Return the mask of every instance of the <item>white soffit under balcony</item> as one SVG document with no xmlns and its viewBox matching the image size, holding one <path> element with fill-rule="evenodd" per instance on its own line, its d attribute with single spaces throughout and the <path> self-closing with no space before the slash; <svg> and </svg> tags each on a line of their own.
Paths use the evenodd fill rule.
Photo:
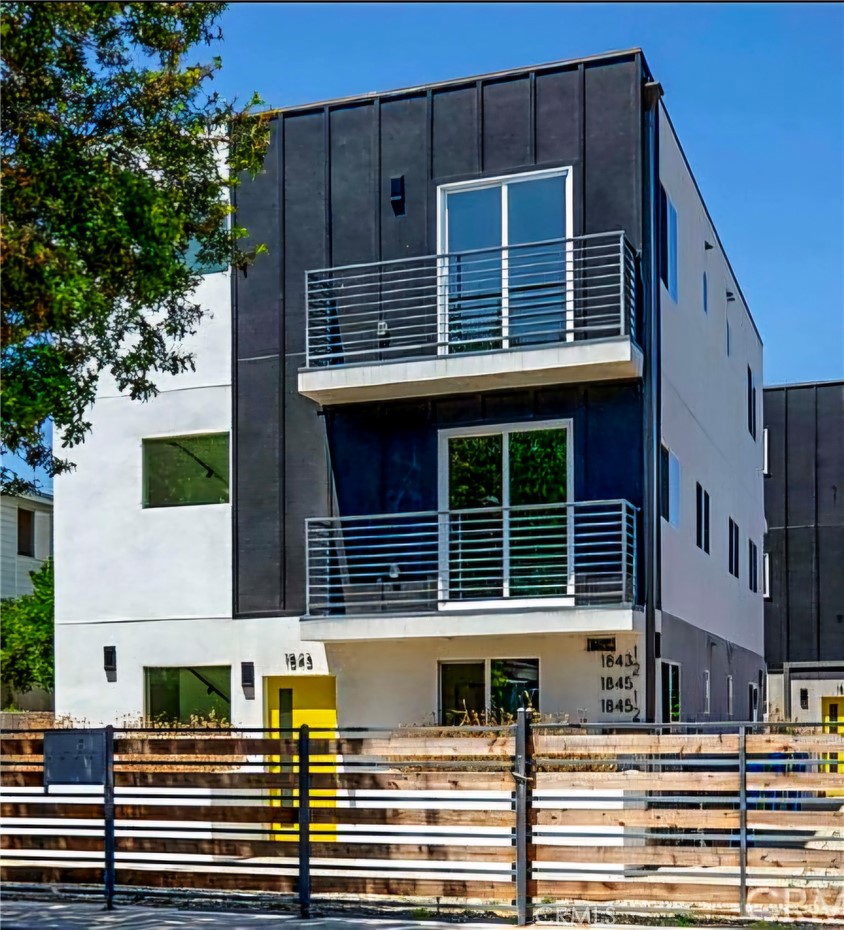
<svg viewBox="0 0 844 930">
<path fill-rule="evenodd" d="M 469 354 L 438 355 L 420 359 L 372 364 L 330 366 L 300 370 L 298 377 L 298 392 L 321 404 L 349 403 L 389 399 L 424 397 L 494 390 L 599 381 L 636 379 L 642 376 L 643 360 L 641 350 L 628 335 L 599 340 L 574 342 L 515 350 Z"/>
<path fill-rule="evenodd" d="M 360 616 L 348 615 L 335 618 L 303 619 L 301 625 L 301 638 L 314 641 L 339 642 L 374 640 L 401 640 L 409 638 L 439 638 L 446 637 L 523 635 L 549 633 L 568 633 L 609 634 L 623 632 L 638 632 L 644 629 L 644 616 L 642 611 L 624 607 L 542 608 L 470 611 L 465 609 L 415 615 L 396 614 L 387 612 Z"/>
</svg>

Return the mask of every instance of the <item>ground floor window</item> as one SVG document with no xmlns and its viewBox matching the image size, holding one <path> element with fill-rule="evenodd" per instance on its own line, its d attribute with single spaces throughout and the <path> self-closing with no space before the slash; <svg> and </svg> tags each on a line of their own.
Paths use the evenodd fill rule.
<svg viewBox="0 0 844 930">
<path fill-rule="evenodd" d="M 539 710 L 539 659 L 486 659 L 461 662 L 444 662 L 440 664 L 440 721 L 447 726 L 464 723 L 505 722 L 522 706 Z"/>
<path fill-rule="evenodd" d="M 145 707 L 146 717 L 155 721 L 199 725 L 210 720 L 229 722 L 231 718 L 231 666 L 197 666 L 193 667 L 145 667 Z"/>
<path fill-rule="evenodd" d="M 678 722 L 681 718 L 680 673 L 680 664 L 668 662 L 662 662 L 661 681 L 662 715 L 662 722 Z"/>
</svg>

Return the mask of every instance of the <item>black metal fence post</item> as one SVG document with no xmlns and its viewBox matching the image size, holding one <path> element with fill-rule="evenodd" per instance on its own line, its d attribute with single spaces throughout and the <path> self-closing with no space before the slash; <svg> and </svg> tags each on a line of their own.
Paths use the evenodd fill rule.
<svg viewBox="0 0 844 930">
<path fill-rule="evenodd" d="M 298 842 L 298 892 L 300 915 L 303 919 L 310 918 L 311 887 L 310 860 L 310 763 L 309 725 L 303 724 L 299 730 L 298 750 L 299 762 L 299 775 L 298 779 L 299 797 L 298 820 L 299 833 Z"/>
<path fill-rule="evenodd" d="M 740 877 L 739 898 L 739 913 L 741 917 L 746 916 L 747 894 L 747 753 L 746 744 L 747 728 L 743 723 L 739 728 L 739 777 L 740 833 L 739 866 Z"/>
<path fill-rule="evenodd" d="M 531 796 L 530 787 L 530 751 L 530 719 L 526 708 L 519 708 L 517 713 L 514 766 L 516 827 L 515 832 L 515 870 L 517 922 L 520 927 L 532 922 L 532 907 L 530 903 L 528 883 L 530 872 L 530 825 L 529 821 Z"/>
<path fill-rule="evenodd" d="M 114 906 L 115 880 L 115 849 L 116 845 L 115 828 L 115 790 L 114 767 L 114 727 L 110 725 L 105 728 L 105 775 L 103 792 L 104 810 L 104 879 L 106 906 L 107 910 L 112 910 Z"/>
</svg>

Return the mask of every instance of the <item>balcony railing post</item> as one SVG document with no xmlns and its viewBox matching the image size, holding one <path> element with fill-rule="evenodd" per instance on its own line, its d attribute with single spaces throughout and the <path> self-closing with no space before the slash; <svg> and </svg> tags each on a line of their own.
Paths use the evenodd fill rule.
<svg viewBox="0 0 844 930">
<path fill-rule="evenodd" d="M 311 362 L 310 324 L 311 306 L 309 287 L 310 273 L 306 270 L 304 283 L 305 305 L 305 341 L 306 367 L 311 367 Z"/>
<path fill-rule="evenodd" d="M 628 573 L 627 569 L 628 553 L 628 517 L 627 506 L 625 502 L 620 502 L 620 516 L 622 543 L 621 560 L 622 594 L 622 603 L 628 603 Z"/>
<path fill-rule="evenodd" d="M 619 235 L 619 302 L 620 324 L 619 335 L 626 335 L 627 321 L 626 302 L 625 298 L 626 290 L 625 238 L 624 234 L 622 231 Z"/>
</svg>

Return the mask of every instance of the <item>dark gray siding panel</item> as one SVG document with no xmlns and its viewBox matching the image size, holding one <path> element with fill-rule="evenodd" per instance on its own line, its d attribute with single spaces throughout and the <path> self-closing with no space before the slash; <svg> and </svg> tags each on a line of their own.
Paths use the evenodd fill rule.
<svg viewBox="0 0 844 930">
<path fill-rule="evenodd" d="M 769 559 L 769 586 L 770 596 L 765 602 L 765 659 L 771 668 L 781 668 L 787 648 L 787 581 L 785 576 L 786 556 L 785 542 L 786 534 L 783 528 L 768 529 L 765 538 L 765 550 Z"/>
<path fill-rule="evenodd" d="M 381 218 L 381 258 L 385 260 L 430 254 L 436 250 L 436 239 L 429 237 L 429 228 L 433 233 L 434 221 L 428 214 L 428 158 L 427 99 L 423 96 L 389 101 L 381 104 L 381 132 L 380 137 L 381 159 L 381 192 L 380 196 Z M 405 186 L 405 214 L 397 217 L 389 202 L 390 178 L 404 176 Z"/>
<path fill-rule="evenodd" d="M 817 628 L 815 527 L 811 526 L 787 527 L 786 534 L 787 557 L 786 582 L 788 588 L 787 661 L 810 661 L 817 658 Z"/>
<path fill-rule="evenodd" d="M 282 606 L 282 550 L 280 528 L 281 506 L 281 486 L 278 466 L 279 416 L 279 385 L 280 361 L 278 356 L 237 362 L 236 371 L 237 395 L 237 439 L 238 459 L 235 471 L 235 504 L 237 548 L 236 613 L 241 614 L 278 612 Z"/>
<path fill-rule="evenodd" d="M 587 234 L 622 229 L 637 248 L 641 247 L 642 236 L 641 203 L 636 194 L 641 184 L 641 90 L 638 80 L 638 64 L 632 60 L 611 66 L 586 68 L 585 139 L 586 143 L 585 188 L 586 213 L 583 232 Z"/>
<path fill-rule="evenodd" d="M 539 164 L 553 164 L 566 165 L 579 164 L 581 156 L 581 135 L 582 125 L 578 70 L 572 70 L 536 75 L 536 159 Z"/>
<path fill-rule="evenodd" d="M 238 297 L 238 310 L 235 321 L 237 353 L 240 358 L 277 354 L 281 349 L 280 339 L 282 312 L 281 274 L 280 197 L 281 144 L 280 120 L 273 120 L 271 124 L 270 146 L 261 172 L 255 181 L 242 184 L 237 190 L 237 207 L 239 216 L 250 218 L 247 227 L 250 235 L 243 246 L 248 249 L 262 243 L 268 247 L 268 253 L 261 256 L 250 269 L 246 277 L 240 275 L 236 284 Z"/>
<path fill-rule="evenodd" d="M 812 526 L 815 522 L 815 474 L 816 452 L 815 417 L 815 392 L 813 387 L 790 388 L 786 393 L 786 412 L 788 437 L 786 451 L 786 479 L 788 483 L 786 505 L 786 524 L 790 527 Z"/>
<path fill-rule="evenodd" d="M 376 221 L 375 106 L 369 104 L 361 107 L 352 107 L 334 110 L 330 115 L 330 210 L 332 266 L 377 261 L 378 247 Z"/>
<path fill-rule="evenodd" d="M 820 385 L 817 390 L 817 521 L 820 526 L 831 526 L 844 527 L 844 385 L 840 384 Z M 841 550 L 842 562 L 841 574 L 844 575 L 844 550 Z"/>
<path fill-rule="evenodd" d="M 819 632 L 819 659 L 840 660 L 844 659 L 844 524 L 835 526 L 823 526 L 818 528 L 818 544 Z"/>
<path fill-rule="evenodd" d="M 764 391 L 764 423 L 768 431 L 769 474 L 764 478 L 765 510 L 766 518 L 769 528 L 786 526 L 785 504 L 786 496 L 786 459 L 787 437 L 785 414 L 785 399 L 786 395 L 784 391 Z"/>
<path fill-rule="evenodd" d="M 487 84 L 483 89 L 483 170 L 486 175 L 494 174 L 531 164 L 531 103 L 529 78 Z"/>
<path fill-rule="evenodd" d="M 479 160 L 477 89 L 474 85 L 469 87 L 433 93 L 433 173 L 435 178 L 476 177 L 480 169 Z"/>
</svg>

